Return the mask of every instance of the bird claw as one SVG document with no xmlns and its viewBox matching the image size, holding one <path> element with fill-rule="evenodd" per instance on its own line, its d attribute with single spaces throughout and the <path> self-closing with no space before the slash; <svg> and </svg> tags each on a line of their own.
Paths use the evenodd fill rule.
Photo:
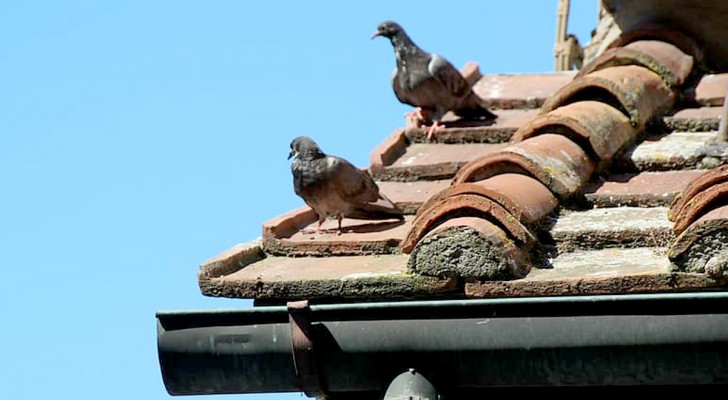
<svg viewBox="0 0 728 400">
<path fill-rule="evenodd" d="M 410 118 L 414 120 L 421 120 L 425 119 L 421 107 L 417 107 L 412 111 L 404 114 L 405 118 Z"/>
<path fill-rule="evenodd" d="M 427 129 L 427 141 L 431 142 L 434 141 L 434 137 L 436 132 L 441 130 L 445 128 L 444 125 L 440 125 L 438 121 L 434 121 L 432 125 Z"/>
<path fill-rule="evenodd" d="M 423 111 L 419 106 L 412 111 L 404 114 L 407 128 L 417 128 L 421 126 L 426 122 L 427 118 Z"/>
</svg>

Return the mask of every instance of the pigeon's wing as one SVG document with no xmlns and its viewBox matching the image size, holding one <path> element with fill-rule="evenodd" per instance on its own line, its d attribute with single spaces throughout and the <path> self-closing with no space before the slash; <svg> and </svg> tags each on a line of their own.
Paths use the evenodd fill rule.
<svg viewBox="0 0 728 400">
<path fill-rule="evenodd" d="M 429 74 L 442 83 L 450 92 L 454 96 L 460 98 L 466 96 L 471 89 L 469 84 L 462 76 L 458 70 L 448 61 L 444 58 L 436 54 L 431 54 L 431 58 L 428 64 L 428 70 Z"/>
<path fill-rule="evenodd" d="M 392 201 L 379 192 L 379 188 L 368 173 L 357 168 L 346 160 L 330 156 L 331 163 L 330 173 L 330 180 L 336 188 L 340 197 L 350 204 L 344 215 L 350 218 L 367 219 L 403 219 L 402 212 Z"/>
<path fill-rule="evenodd" d="M 328 178 L 332 185 L 337 191 L 342 198 L 349 202 L 357 204 L 362 204 L 376 201 L 378 198 L 379 190 L 376 184 L 368 173 L 359 169 L 349 162 L 341 158 L 332 156 L 327 157 L 328 166 L 327 171 Z"/>
</svg>

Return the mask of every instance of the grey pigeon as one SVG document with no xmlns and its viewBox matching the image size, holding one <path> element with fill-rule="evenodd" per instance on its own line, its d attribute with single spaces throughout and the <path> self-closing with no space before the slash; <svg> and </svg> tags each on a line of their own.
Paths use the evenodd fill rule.
<svg viewBox="0 0 728 400">
<path fill-rule="evenodd" d="M 296 157 L 292 165 L 294 192 L 303 199 L 318 215 L 318 231 L 327 217 L 332 216 L 338 218 L 338 234 L 341 234 L 341 224 L 343 217 L 378 220 L 389 219 L 403 220 L 402 211 L 391 201 L 380 192 L 378 187 L 370 175 L 356 167 L 345 159 L 325 154 L 310 137 L 301 136 L 294 139 L 290 144 L 291 150 L 288 158 Z"/>
<path fill-rule="evenodd" d="M 471 86 L 451 63 L 441 56 L 423 51 L 412 41 L 400 25 L 390 20 L 380 23 L 372 38 L 382 36 L 390 39 L 395 51 L 397 66 L 392 77 L 392 84 L 395 93 L 400 102 L 414 106 L 419 108 L 413 114 L 425 121 L 432 121 L 432 125 L 428 130 L 427 136 L 431 141 L 435 132 L 440 126 L 439 121 L 447 111 L 453 111 L 456 115 L 468 119 L 478 119 L 493 120 L 498 117 L 487 109 L 482 99 L 473 91 Z"/>
</svg>

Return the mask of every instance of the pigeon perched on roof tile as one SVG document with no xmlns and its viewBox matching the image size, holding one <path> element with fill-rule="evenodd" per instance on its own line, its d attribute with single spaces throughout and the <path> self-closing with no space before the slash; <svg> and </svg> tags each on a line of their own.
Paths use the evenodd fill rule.
<svg viewBox="0 0 728 400">
<path fill-rule="evenodd" d="M 380 23 L 372 38 L 382 36 L 390 39 L 395 51 L 397 66 L 392 77 L 393 89 L 400 102 L 418 107 L 413 113 L 418 119 L 433 123 L 427 133 L 428 139 L 432 139 L 436 130 L 441 127 L 439 121 L 447 111 L 452 111 L 458 116 L 469 119 L 478 119 L 493 120 L 498 117 L 487 109 L 482 99 L 473 91 L 471 86 L 451 63 L 441 56 L 423 51 L 412 41 L 400 25 L 390 20 Z"/>
<path fill-rule="evenodd" d="M 346 160 L 338 157 L 325 154 L 311 137 L 302 136 L 294 139 L 290 144 L 291 150 L 288 158 L 295 157 L 292 167 L 294 190 L 318 215 L 318 230 L 327 217 L 332 216 L 338 218 L 338 234 L 341 234 L 341 224 L 343 217 L 376 220 L 392 219 L 403 220 L 402 211 L 380 192 L 378 187 L 370 175 L 365 171 L 361 170 Z"/>
</svg>

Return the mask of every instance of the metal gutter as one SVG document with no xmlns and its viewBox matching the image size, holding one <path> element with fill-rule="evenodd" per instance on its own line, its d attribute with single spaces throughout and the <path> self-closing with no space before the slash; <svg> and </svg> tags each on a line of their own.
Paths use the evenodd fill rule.
<svg viewBox="0 0 728 400">
<path fill-rule="evenodd" d="M 163 378 L 169 394 L 242 393 L 304 391 L 318 395 L 322 393 L 383 392 L 392 379 L 409 368 L 414 368 L 441 390 L 450 390 L 506 387 L 707 384 L 728 384 L 728 292 L 701 293 L 563 297 L 319 305 L 296 309 L 299 323 L 290 324 L 291 315 L 287 307 L 268 307 L 238 310 L 157 312 L 158 348 Z M 306 334 L 306 345 L 293 351 L 292 334 L 297 324 Z M 304 387 L 314 381 L 319 387 Z"/>
</svg>

